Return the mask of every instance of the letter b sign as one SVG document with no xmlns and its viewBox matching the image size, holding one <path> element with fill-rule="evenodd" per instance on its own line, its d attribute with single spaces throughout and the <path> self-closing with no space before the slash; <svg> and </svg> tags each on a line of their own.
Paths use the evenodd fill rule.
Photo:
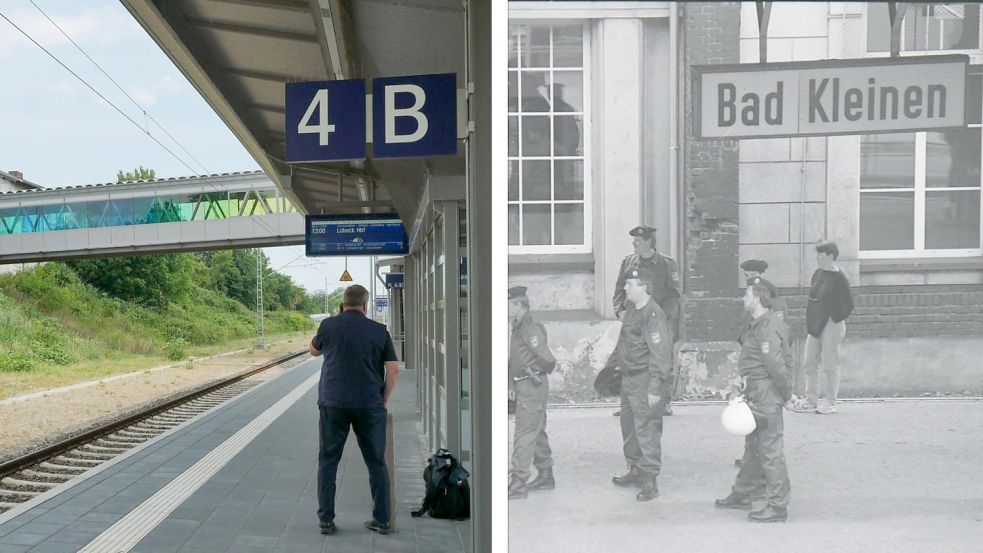
<svg viewBox="0 0 983 553">
<path fill-rule="evenodd" d="M 436 74 L 432 75 L 381 78 L 373 79 L 372 117 L 373 153 L 375 158 L 443 155 L 453 155 L 456 151 L 456 108 L 456 74 Z"/>
</svg>

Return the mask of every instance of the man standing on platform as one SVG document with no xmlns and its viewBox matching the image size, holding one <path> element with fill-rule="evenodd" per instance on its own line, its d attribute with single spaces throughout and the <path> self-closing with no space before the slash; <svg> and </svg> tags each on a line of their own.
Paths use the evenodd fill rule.
<svg viewBox="0 0 983 553">
<path fill-rule="evenodd" d="M 544 326 L 529 315 L 529 303 L 525 287 L 517 286 L 509 289 L 508 315 L 511 320 L 511 332 L 508 364 L 510 381 L 509 398 L 515 401 L 515 419 L 514 442 L 510 471 L 509 499 L 526 498 L 528 490 L 548 490 L 556 487 L 552 469 L 553 463 L 549 441 L 546 431 L 546 408 L 548 396 L 548 374 L 554 370 L 556 362 L 547 344 L 547 336 Z M 534 464 L 538 471 L 537 477 L 527 484 L 530 464 Z"/>
<path fill-rule="evenodd" d="M 661 308 L 650 295 L 648 289 L 655 276 L 648 269 L 631 269 L 624 283 L 627 301 L 616 350 L 612 355 L 617 357 L 622 372 L 620 413 L 624 455 L 629 468 L 628 473 L 611 479 L 615 485 L 626 487 L 640 486 L 641 490 L 636 496 L 637 501 L 648 501 L 658 497 L 657 478 L 661 470 L 661 439 L 665 405 L 671 397 L 672 345 L 667 320 Z"/>
<path fill-rule="evenodd" d="M 795 406 L 795 412 L 814 412 L 820 414 L 831 414 L 835 412 L 840 376 L 839 356 L 841 343 L 846 333 L 845 321 L 851 314 L 854 306 L 849 281 L 843 273 L 834 263 L 840 253 L 835 242 L 820 242 L 816 247 L 818 267 L 812 277 L 806 312 L 807 337 L 805 346 L 804 369 L 806 376 L 806 399 Z"/>
<path fill-rule="evenodd" d="M 613 299 L 614 312 L 621 321 L 630 300 L 626 297 L 625 284 L 631 270 L 644 269 L 653 278 L 648 287 L 650 297 L 656 301 L 666 317 L 671 335 L 668 339 L 670 345 L 679 340 L 680 299 L 682 294 L 677 263 L 672 259 L 657 252 L 656 247 L 656 229 L 648 226 L 637 226 L 629 231 L 635 253 L 625 257 L 620 266 Z M 673 414 L 670 404 L 672 389 L 664 407 L 664 415 L 668 416 Z M 619 416 L 621 412 L 616 412 L 614 416 Z"/>
<path fill-rule="evenodd" d="M 365 521 L 365 528 L 381 534 L 388 534 L 391 528 L 390 485 L 385 457 L 388 402 L 397 384 L 400 367 L 391 338 L 385 326 L 366 317 L 369 292 L 361 285 L 352 285 L 344 290 L 341 314 L 323 320 L 309 347 L 312 357 L 324 355 L 319 386 L 318 404 L 320 413 L 319 426 L 318 515 L 322 534 L 334 534 L 337 529 L 334 522 L 335 512 L 336 474 L 350 429 L 354 430 L 368 472 L 373 505 L 372 519 Z"/>
<path fill-rule="evenodd" d="M 749 513 L 748 519 L 755 522 L 779 522 L 787 520 L 787 507 L 790 496 L 790 484 L 783 451 L 783 404 L 792 396 L 788 378 L 792 362 L 789 346 L 787 325 L 770 312 L 772 293 L 761 283 L 748 286 L 744 298 L 744 307 L 751 314 L 752 322 L 743 332 L 739 362 L 740 375 L 746 383 L 745 396 L 756 422 L 756 429 L 746 436 L 744 455 L 731 493 L 726 498 L 715 501 L 717 509 L 751 509 L 752 497 L 763 487 L 767 505 L 762 509 Z"/>
</svg>

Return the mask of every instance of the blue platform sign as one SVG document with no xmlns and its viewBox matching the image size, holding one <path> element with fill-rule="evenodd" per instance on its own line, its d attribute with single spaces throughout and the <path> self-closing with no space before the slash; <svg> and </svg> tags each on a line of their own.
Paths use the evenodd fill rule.
<svg viewBox="0 0 983 553">
<path fill-rule="evenodd" d="M 457 106 L 456 73 L 380 78 L 374 78 L 372 85 L 372 130 L 373 156 L 378 158 L 448 155 L 455 155 L 457 146 Z"/>
<path fill-rule="evenodd" d="M 305 217 L 305 243 L 307 256 L 346 256 L 369 255 L 403 255 L 409 252 L 408 238 L 401 220 L 397 214 L 355 214 L 351 215 L 309 215 Z"/>
<path fill-rule="evenodd" d="M 285 90 L 285 135 L 286 147 L 285 156 L 287 162 L 300 162 L 363 159 L 366 155 L 366 119 L 365 80 L 352 80 L 287 83 Z"/>
<path fill-rule="evenodd" d="M 401 290 L 404 289 L 404 273 L 389 273 L 385 275 L 385 287 L 388 289 L 397 289 Z"/>
</svg>

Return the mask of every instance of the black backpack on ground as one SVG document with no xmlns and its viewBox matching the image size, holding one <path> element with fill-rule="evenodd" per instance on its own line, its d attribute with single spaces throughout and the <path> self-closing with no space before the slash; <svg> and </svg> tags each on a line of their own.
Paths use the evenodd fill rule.
<svg viewBox="0 0 983 553">
<path fill-rule="evenodd" d="M 463 468 L 447 449 L 441 448 L 429 459 L 423 475 L 426 486 L 426 494 L 420 509 L 411 513 L 412 517 L 420 517 L 428 513 L 434 518 L 441 518 L 459 520 L 469 519 L 470 515 L 470 488 L 468 480 L 469 472 Z"/>
</svg>

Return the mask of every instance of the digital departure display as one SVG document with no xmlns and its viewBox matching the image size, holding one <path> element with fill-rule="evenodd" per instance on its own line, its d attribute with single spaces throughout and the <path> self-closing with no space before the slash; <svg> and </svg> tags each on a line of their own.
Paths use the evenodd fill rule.
<svg viewBox="0 0 983 553">
<path fill-rule="evenodd" d="M 394 255 L 407 254 L 409 250 L 408 237 L 402 222 L 397 214 L 356 214 L 354 215 L 310 215 L 305 218 L 305 237 L 306 255 L 310 257 L 323 256 Z"/>
</svg>

